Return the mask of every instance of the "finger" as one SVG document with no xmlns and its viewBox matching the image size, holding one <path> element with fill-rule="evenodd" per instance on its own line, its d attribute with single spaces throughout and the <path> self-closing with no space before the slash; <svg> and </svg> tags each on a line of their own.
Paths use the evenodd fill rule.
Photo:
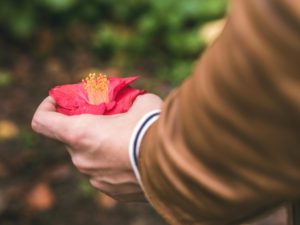
<svg viewBox="0 0 300 225">
<path fill-rule="evenodd" d="M 146 112 L 157 109 L 160 109 L 162 105 L 162 101 L 160 97 L 156 95 L 148 93 L 148 94 L 141 95 L 137 97 L 132 106 L 130 110 L 131 111 L 133 111 L 138 110 L 138 111 L 142 110 Z"/>
<path fill-rule="evenodd" d="M 60 113 L 55 112 L 55 102 L 53 98 L 51 97 L 47 97 L 40 105 L 36 111 L 32 120 L 32 129 L 36 132 L 48 137 L 54 139 L 67 143 L 66 133 L 67 134 L 71 133 L 70 132 L 70 128 L 69 128 L 72 123 L 70 123 L 70 117 Z"/>
<path fill-rule="evenodd" d="M 56 110 L 56 103 L 54 99 L 50 96 L 48 96 L 48 98 L 47 96 L 39 106 L 38 109 L 40 111 L 47 111 L 51 112 L 49 111 L 55 112 Z"/>
<path fill-rule="evenodd" d="M 119 201 L 128 202 L 136 202 L 145 201 L 145 198 L 143 192 L 140 187 L 136 184 L 129 183 L 119 184 L 114 184 L 114 185 L 104 182 L 101 178 L 97 177 L 91 177 L 90 180 L 90 184 L 95 188 L 96 188 L 107 195 Z"/>
<path fill-rule="evenodd" d="M 142 191 L 138 191 L 140 192 L 129 193 L 114 195 L 113 198 L 118 201 L 121 202 L 147 202 L 147 200 L 143 192 Z"/>
</svg>

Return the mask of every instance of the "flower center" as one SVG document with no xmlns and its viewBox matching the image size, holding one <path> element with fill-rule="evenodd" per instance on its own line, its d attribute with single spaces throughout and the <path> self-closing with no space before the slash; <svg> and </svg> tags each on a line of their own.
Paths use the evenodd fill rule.
<svg viewBox="0 0 300 225">
<path fill-rule="evenodd" d="M 89 103 L 93 105 L 98 105 L 102 103 L 106 103 L 109 102 L 108 92 L 109 82 L 106 75 L 99 74 L 97 75 L 94 73 L 90 73 L 86 78 L 82 80 L 83 85 L 85 90 L 86 90 L 88 97 Z"/>
</svg>

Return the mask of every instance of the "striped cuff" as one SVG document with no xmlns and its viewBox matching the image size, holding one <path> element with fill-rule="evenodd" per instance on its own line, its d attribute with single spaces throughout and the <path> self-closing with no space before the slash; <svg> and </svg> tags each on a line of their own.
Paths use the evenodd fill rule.
<svg viewBox="0 0 300 225">
<path fill-rule="evenodd" d="M 142 185 L 139 171 L 138 170 L 138 160 L 139 150 L 142 139 L 144 136 L 149 127 L 158 119 L 160 112 L 160 110 L 155 110 L 148 113 L 144 116 L 142 118 L 138 123 L 135 128 L 132 134 L 129 145 L 129 156 L 131 164 L 132 167 L 135 175 L 138 181 L 142 188 Z"/>
</svg>

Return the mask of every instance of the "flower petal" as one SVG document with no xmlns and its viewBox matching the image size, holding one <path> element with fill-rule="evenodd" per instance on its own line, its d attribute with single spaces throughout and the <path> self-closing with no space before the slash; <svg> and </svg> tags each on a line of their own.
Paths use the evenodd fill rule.
<svg viewBox="0 0 300 225">
<path fill-rule="evenodd" d="M 59 112 L 62 113 L 66 115 L 72 115 L 89 114 L 102 115 L 105 113 L 106 109 L 106 104 L 104 103 L 99 105 L 95 105 L 85 104 L 80 106 L 80 107 L 66 108 L 61 107 L 58 105 L 56 109 L 58 113 Z"/>
<path fill-rule="evenodd" d="M 145 93 L 145 91 L 132 88 L 128 85 L 138 79 L 138 75 L 134 77 L 124 78 L 109 78 L 109 102 L 96 105 L 89 104 L 88 97 L 86 92 L 82 83 L 76 84 L 71 84 L 53 87 L 49 92 L 50 96 L 54 98 L 56 102 L 56 111 L 68 115 L 90 114 L 103 115 L 107 115 L 123 113 L 128 111 L 136 97 L 141 94 Z"/>
<path fill-rule="evenodd" d="M 115 77 L 109 77 L 109 97 L 110 101 L 116 100 L 115 99 L 120 91 L 125 87 L 126 87 L 133 82 L 139 78 L 139 76 L 134 76 L 132 77 L 123 78 Z"/>
<path fill-rule="evenodd" d="M 106 110 L 106 105 L 104 102 L 103 104 L 97 105 L 85 104 L 87 105 L 82 106 L 76 110 L 76 114 L 88 114 L 103 115 Z"/>
<path fill-rule="evenodd" d="M 88 99 L 85 91 L 83 86 L 80 82 L 79 84 L 71 84 L 59 86 L 57 86 L 53 88 L 49 91 L 49 95 L 53 97 L 58 105 L 61 107 L 68 109 L 72 109 L 75 107 L 79 107 L 84 104 L 88 103 Z"/>
<path fill-rule="evenodd" d="M 113 109 L 106 112 L 105 111 L 105 115 L 109 115 L 123 113 L 128 111 L 132 105 L 137 96 L 145 93 L 145 91 L 143 90 L 136 89 L 129 87 L 128 87 L 124 89 L 117 95 L 116 100 L 116 105 Z"/>
</svg>

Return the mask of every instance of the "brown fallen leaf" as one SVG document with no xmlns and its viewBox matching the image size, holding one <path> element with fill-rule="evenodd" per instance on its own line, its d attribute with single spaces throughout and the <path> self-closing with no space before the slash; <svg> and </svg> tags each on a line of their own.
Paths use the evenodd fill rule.
<svg viewBox="0 0 300 225">
<path fill-rule="evenodd" d="M 99 194 L 98 192 L 97 199 L 96 197 L 97 201 L 97 202 L 100 206 L 101 207 L 105 209 L 110 209 L 114 208 L 117 204 L 117 201 L 107 195 L 100 192 Z"/>
<path fill-rule="evenodd" d="M 52 168 L 51 169 L 46 175 L 49 179 L 58 180 L 63 180 L 72 175 L 72 170 L 71 172 L 70 164 L 65 164 L 67 163 L 59 165 L 58 165 Z"/>
<path fill-rule="evenodd" d="M 30 208 L 41 211 L 44 211 L 52 207 L 54 203 L 55 199 L 54 193 L 53 192 L 47 183 L 37 183 L 28 194 L 26 201 L 27 204 Z"/>
<path fill-rule="evenodd" d="M 19 129 L 15 123 L 9 120 L 0 120 L 0 141 L 3 140 L 7 140 L 11 139 L 16 138 L 19 133 Z"/>
</svg>

